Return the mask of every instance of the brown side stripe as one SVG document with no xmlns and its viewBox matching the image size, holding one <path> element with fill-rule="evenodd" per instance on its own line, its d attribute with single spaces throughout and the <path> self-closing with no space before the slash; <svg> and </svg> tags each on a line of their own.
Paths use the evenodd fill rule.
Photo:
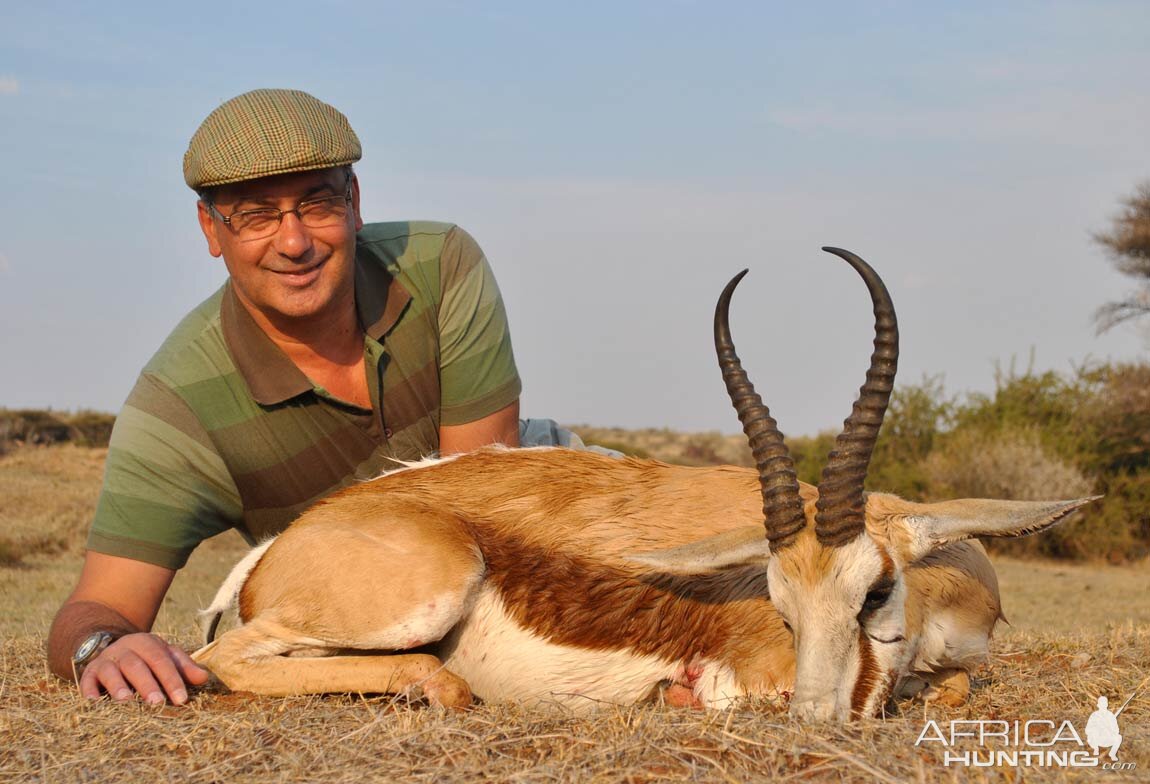
<svg viewBox="0 0 1150 784">
<path fill-rule="evenodd" d="M 730 621 L 736 616 L 740 626 L 761 628 L 770 622 L 773 610 L 769 603 L 765 572 L 754 567 L 689 578 L 661 576 L 646 582 L 620 568 L 605 567 L 575 556 L 550 551 L 507 538 L 487 538 L 481 545 L 489 566 L 489 578 L 499 591 L 509 612 L 525 627 L 557 643 L 598 650 L 625 648 L 673 661 L 690 661 L 697 657 L 718 657 L 732 642 L 738 631 Z"/>
</svg>

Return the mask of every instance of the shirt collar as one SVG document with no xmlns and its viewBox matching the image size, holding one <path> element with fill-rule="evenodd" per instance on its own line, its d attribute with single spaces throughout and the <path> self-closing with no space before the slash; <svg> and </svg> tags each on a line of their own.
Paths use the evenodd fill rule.
<svg viewBox="0 0 1150 784">
<path fill-rule="evenodd" d="M 221 327 L 227 348 L 253 399 L 262 406 L 276 405 L 314 389 L 312 382 L 262 330 L 239 300 L 230 280 L 225 285 L 220 311 Z M 411 298 L 410 294 L 394 275 L 376 258 L 363 259 L 357 254 L 355 273 L 355 296 L 358 319 L 367 335 L 379 341 L 395 326 Z"/>
<path fill-rule="evenodd" d="M 373 255 L 364 253 L 360 246 L 355 271 L 355 297 L 359 320 L 366 333 L 375 340 L 381 340 L 396 324 L 413 297 L 381 260 Z"/>
</svg>

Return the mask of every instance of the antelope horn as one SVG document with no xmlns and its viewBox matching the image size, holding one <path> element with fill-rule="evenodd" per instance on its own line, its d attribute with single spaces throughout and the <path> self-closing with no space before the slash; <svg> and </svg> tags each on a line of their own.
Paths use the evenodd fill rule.
<svg viewBox="0 0 1150 784">
<path fill-rule="evenodd" d="M 758 468 L 766 533 L 772 552 L 777 552 L 791 544 L 806 523 L 794 464 L 775 421 L 743 370 L 730 335 L 728 314 L 730 299 L 738 283 L 748 272 L 744 269 L 727 284 L 717 303 L 714 324 L 715 347 L 726 388 L 747 436 Z"/>
<path fill-rule="evenodd" d="M 845 259 L 861 276 L 871 294 L 875 319 L 874 349 L 864 384 L 841 433 L 837 436 L 819 484 L 819 497 L 816 505 L 815 530 L 818 541 L 825 546 L 837 547 L 855 539 L 865 528 L 863 489 L 868 466 L 892 391 L 898 356 L 898 328 L 892 301 L 880 277 L 865 261 L 849 251 L 825 246 L 823 250 Z"/>
</svg>

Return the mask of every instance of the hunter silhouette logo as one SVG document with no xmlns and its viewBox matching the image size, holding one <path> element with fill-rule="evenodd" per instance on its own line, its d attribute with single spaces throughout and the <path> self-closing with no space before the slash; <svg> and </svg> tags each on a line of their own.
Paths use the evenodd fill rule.
<svg viewBox="0 0 1150 784">
<path fill-rule="evenodd" d="M 1106 696 L 1100 696 L 1097 701 L 1098 710 L 1091 714 L 1086 725 L 1086 735 L 1087 741 L 1095 757 L 1099 756 L 1099 747 L 1109 747 L 1109 760 L 1118 761 L 1117 753 L 1122 741 L 1117 718 L 1135 695 L 1131 695 L 1117 712 L 1113 713 L 1108 710 L 1108 700 Z"/>
<path fill-rule="evenodd" d="M 1110 712 L 1107 696 L 1097 697 L 1097 708 L 1086 721 L 1084 733 L 1080 733 L 1071 720 L 1034 719 L 1009 721 L 1001 720 L 954 720 L 941 725 L 933 719 L 926 722 L 914 745 L 923 748 L 935 743 L 942 747 L 944 766 L 993 767 L 1047 767 L 1100 768 L 1104 770 L 1134 770 L 1135 762 L 1122 763 L 1117 756 L 1123 739 L 1118 718 L 1138 693 L 1134 692 L 1115 712 Z"/>
</svg>

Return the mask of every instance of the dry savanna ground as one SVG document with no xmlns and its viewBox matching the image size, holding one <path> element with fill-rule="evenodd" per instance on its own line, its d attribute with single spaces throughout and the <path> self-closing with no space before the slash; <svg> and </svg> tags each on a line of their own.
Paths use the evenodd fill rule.
<svg viewBox="0 0 1150 784">
<path fill-rule="evenodd" d="M 454 780 L 637 782 L 669 780 L 726 781 L 1150 781 L 1150 575 L 1145 565 L 1117 566 L 1002 560 L 997 561 L 1010 626 L 999 628 L 990 662 L 978 672 L 972 700 L 958 710 L 906 701 L 890 716 L 844 727 L 799 725 L 770 705 L 744 704 L 713 712 L 659 707 L 604 708 L 590 717 L 505 706 L 481 706 L 460 713 L 396 704 L 387 698 L 351 696 L 279 699 L 205 692 L 184 708 L 87 702 L 45 672 L 42 649 L 50 617 L 76 578 L 83 527 L 94 503 L 103 452 L 64 446 L 15 450 L 0 461 L 0 781 L 270 781 Z M 953 720 L 1069 720 L 1081 733 L 1098 695 L 1108 695 L 1113 708 L 1138 691 L 1121 717 L 1125 771 L 1040 769 L 946 767 L 939 743 L 914 745 L 929 718 L 945 730 Z M 158 621 L 158 630 L 190 647 L 197 641 L 194 611 L 204 604 L 243 547 L 238 538 L 223 537 L 202 547 L 176 581 Z"/>
</svg>

